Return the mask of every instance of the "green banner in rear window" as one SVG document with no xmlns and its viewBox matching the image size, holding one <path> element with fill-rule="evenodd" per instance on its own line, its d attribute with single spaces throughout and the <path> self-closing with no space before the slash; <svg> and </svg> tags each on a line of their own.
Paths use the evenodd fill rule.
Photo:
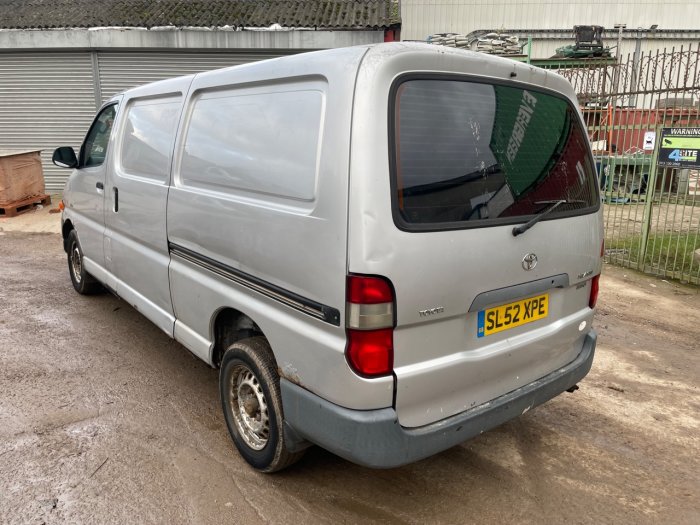
<svg viewBox="0 0 700 525">
<path fill-rule="evenodd" d="M 519 196 L 543 176 L 555 153 L 561 146 L 562 133 L 565 129 L 567 118 L 567 103 L 557 98 L 535 92 L 497 85 L 494 89 L 496 99 L 494 125 L 494 131 L 491 142 L 491 148 L 503 171 L 506 179 L 514 196 Z"/>
</svg>

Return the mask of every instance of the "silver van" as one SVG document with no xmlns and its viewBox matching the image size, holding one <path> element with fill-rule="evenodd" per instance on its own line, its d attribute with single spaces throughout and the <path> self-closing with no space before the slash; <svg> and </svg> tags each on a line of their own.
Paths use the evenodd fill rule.
<svg viewBox="0 0 700 525">
<path fill-rule="evenodd" d="M 591 150 L 571 85 L 559 75 L 509 60 L 423 44 L 393 43 L 316 52 L 260 62 L 144 85 L 113 97 L 98 113 L 77 156 L 70 147 L 55 150 L 54 162 L 74 169 L 65 187 L 62 226 L 70 276 L 79 294 L 111 290 L 209 365 L 220 368 L 220 392 L 225 420 L 237 449 L 254 468 L 270 473 L 294 463 L 311 443 L 356 463 L 379 468 L 395 467 L 435 454 L 492 428 L 572 388 L 590 370 L 597 338 L 592 326 L 603 247 L 601 207 Z"/>
</svg>

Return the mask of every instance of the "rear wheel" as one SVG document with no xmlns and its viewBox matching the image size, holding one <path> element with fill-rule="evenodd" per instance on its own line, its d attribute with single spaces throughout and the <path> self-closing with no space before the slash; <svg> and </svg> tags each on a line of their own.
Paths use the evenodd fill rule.
<svg viewBox="0 0 700 525">
<path fill-rule="evenodd" d="M 77 234 L 75 230 L 70 231 L 67 242 L 68 250 L 67 256 L 69 272 L 74 289 L 81 294 L 94 294 L 102 291 L 102 286 L 98 281 L 85 270 L 84 264 L 83 253 L 79 243 Z"/>
<path fill-rule="evenodd" d="M 263 337 L 253 337 L 238 341 L 227 349 L 222 360 L 220 372 L 220 391 L 225 419 L 231 436 L 239 452 L 250 465 L 263 472 L 275 472 L 287 467 L 300 459 L 304 452 L 290 453 L 285 445 L 282 405 L 276 364 L 267 340 Z"/>
</svg>

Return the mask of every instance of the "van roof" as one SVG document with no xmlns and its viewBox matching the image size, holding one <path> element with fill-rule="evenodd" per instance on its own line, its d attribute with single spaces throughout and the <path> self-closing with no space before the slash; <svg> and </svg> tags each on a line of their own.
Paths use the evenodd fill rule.
<svg viewBox="0 0 700 525">
<path fill-rule="evenodd" d="M 567 80 L 555 73 L 510 59 L 467 50 L 416 42 L 391 42 L 307 52 L 222 68 L 179 77 L 181 79 L 213 75 L 232 70 L 249 73 L 244 77 L 263 75 L 274 72 L 272 76 L 279 77 L 321 73 L 331 64 L 338 65 L 337 58 L 346 63 L 350 57 L 358 58 L 365 55 L 361 62 L 353 61 L 357 66 L 370 69 L 380 67 L 384 63 L 401 56 L 408 71 L 413 60 L 432 55 L 436 57 L 434 71 L 440 71 L 444 62 L 464 61 L 466 69 L 473 70 L 476 61 L 483 67 L 484 74 L 507 78 L 515 77 L 518 81 L 540 85 L 573 96 L 573 91 Z M 169 79 L 147 84 L 151 89 L 162 84 L 164 88 L 173 79 Z M 123 92 L 119 95 L 135 95 L 144 86 L 139 86 Z M 450 67 L 445 69 L 452 72 L 455 67 Z M 354 76 L 356 71 L 347 71 Z"/>
</svg>

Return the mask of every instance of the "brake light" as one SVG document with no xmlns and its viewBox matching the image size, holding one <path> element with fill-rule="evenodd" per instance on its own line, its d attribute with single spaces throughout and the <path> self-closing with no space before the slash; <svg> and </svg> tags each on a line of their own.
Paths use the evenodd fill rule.
<svg viewBox="0 0 700 525">
<path fill-rule="evenodd" d="M 589 306 L 591 309 L 595 308 L 597 302 L 599 291 L 599 283 L 600 273 L 591 279 L 591 286 L 589 300 Z"/>
<path fill-rule="evenodd" d="M 376 377 L 391 374 L 393 370 L 394 293 L 390 282 L 386 278 L 371 276 L 351 275 L 347 277 L 346 292 L 346 316 L 347 336 L 346 359 L 351 368 L 357 373 L 365 377 Z"/>
<path fill-rule="evenodd" d="M 375 377 L 390 374 L 393 369 L 393 328 L 365 331 L 348 329 L 347 359 L 351 367 L 362 376 Z"/>
</svg>

